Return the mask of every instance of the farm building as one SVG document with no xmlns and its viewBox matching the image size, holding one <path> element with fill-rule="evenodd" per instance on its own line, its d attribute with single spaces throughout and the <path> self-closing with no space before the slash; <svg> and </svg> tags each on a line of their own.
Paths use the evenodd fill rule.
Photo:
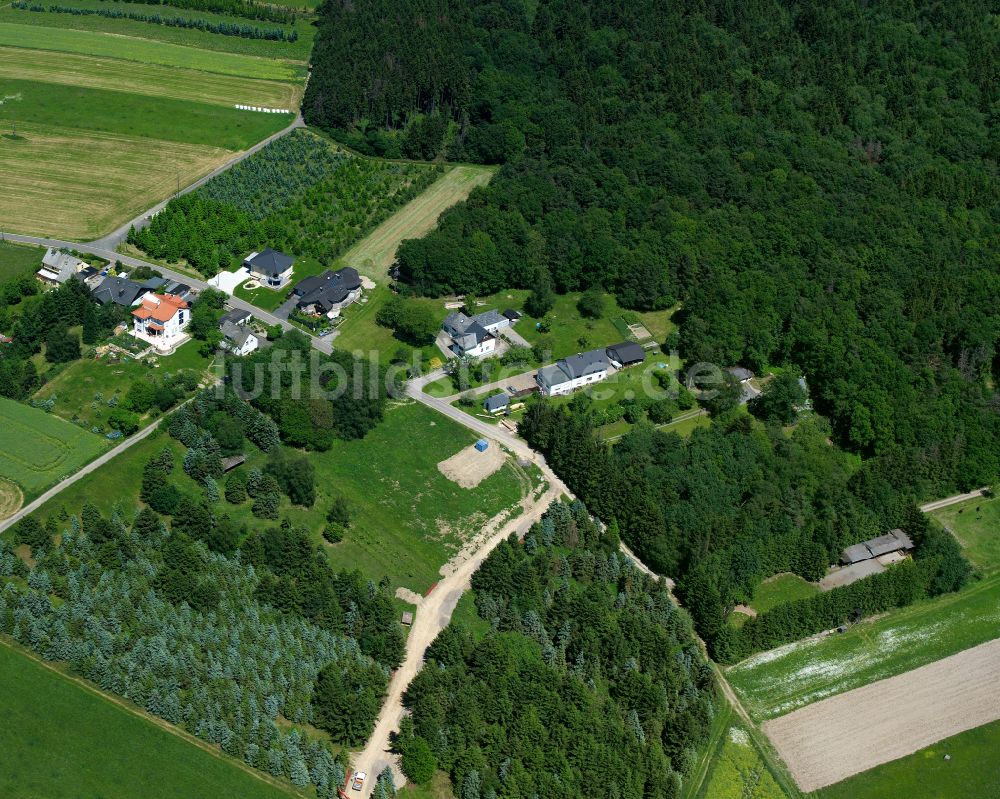
<svg viewBox="0 0 1000 799">
<path fill-rule="evenodd" d="M 606 351 L 608 357 L 613 365 L 617 368 L 621 368 L 634 365 L 641 363 L 645 360 L 645 352 L 641 346 L 634 342 L 625 341 L 608 347 Z"/>
<path fill-rule="evenodd" d="M 896 552 L 905 552 L 913 549 L 914 545 L 909 536 L 903 531 L 897 528 L 884 535 L 853 545 L 845 549 L 841 556 L 841 562 L 847 565 L 881 557 Z"/>
<path fill-rule="evenodd" d="M 487 398 L 484 403 L 484 408 L 487 413 L 494 413 L 506 409 L 509 405 L 509 398 L 507 394 L 502 391 Z"/>
<path fill-rule="evenodd" d="M 289 281 L 292 275 L 294 259 L 290 256 L 270 248 L 268 248 L 259 253 L 253 252 L 243 261 L 243 265 L 251 276 L 267 286 L 273 288 L 281 287 Z"/>
<path fill-rule="evenodd" d="M 546 396 L 554 396 L 568 393 L 577 388 L 604 380 L 612 366 L 604 349 L 596 349 L 563 359 L 552 365 L 540 369 L 536 375 L 536 381 L 542 394 Z"/>
</svg>

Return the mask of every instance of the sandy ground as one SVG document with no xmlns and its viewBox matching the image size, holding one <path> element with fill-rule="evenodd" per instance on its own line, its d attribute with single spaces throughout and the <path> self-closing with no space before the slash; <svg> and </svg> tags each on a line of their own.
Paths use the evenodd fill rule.
<svg viewBox="0 0 1000 799">
<path fill-rule="evenodd" d="M 464 488 L 471 489 L 501 468 L 507 455 L 494 441 L 490 445 L 485 452 L 479 452 L 473 445 L 465 448 L 449 458 L 438 463 L 438 469 L 446 477 Z"/>
<path fill-rule="evenodd" d="M 811 792 L 887 762 L 898 759 L 945 738 L 1000 719 L 1000 638 L 900 675 L 812 704 L 762 725 L 803 792 Z"/>
</svg>

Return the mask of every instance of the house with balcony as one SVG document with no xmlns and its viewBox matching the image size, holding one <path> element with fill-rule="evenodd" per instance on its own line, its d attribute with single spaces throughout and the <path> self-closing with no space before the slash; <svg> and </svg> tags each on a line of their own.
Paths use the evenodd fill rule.
<svg viewBox="0 0 1000 799">
<path fill-rule="evenodd" d="M 132 311 L 133 323 L 132 335 L 151 344 L 158 350 L 172 349 L 188 338 L 184 331 L 190 320 L 190 307 L 187 301 L 176 295 L 147 293 L 142 299 L 138 307 Z"/>
<path fill-rule="evenodd" d="M 261 284 L 271 288 L 280 288 L 284 286 L 290 281 L 293 270 L 294 259 L 290 256 L 270 248 L 261 251 L 252 253 L 242 262 L 251 278 L 258 280 Z"/>
</svg>

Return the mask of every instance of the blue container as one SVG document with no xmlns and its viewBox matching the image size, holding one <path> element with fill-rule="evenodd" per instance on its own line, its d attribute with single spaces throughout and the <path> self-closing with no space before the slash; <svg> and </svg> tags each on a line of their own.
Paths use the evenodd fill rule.
<svg viewBox="0 0 1000 799">
<path fill-rule="evenodd" d="M 488 441 L 484 439 L 479 439 L 475 444 L 476 449 L 481 452 L 485 451 L 489 445 Z"/>
</svg>

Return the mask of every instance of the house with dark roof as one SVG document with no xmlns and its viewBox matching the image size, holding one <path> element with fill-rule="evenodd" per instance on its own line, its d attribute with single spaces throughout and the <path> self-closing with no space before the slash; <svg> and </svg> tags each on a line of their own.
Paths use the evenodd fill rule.
<svg viewBox="0 0 1000 799">
<path fill-rule="evenodd" d="M 484 402 L 484 410 L 488 413 L 492 414 L 506 409 L 509 404 L 509 396 L 504 392 L 500 392 L 488 397 Z"/>
<path fill-rule="evenodd" d="M 220 329 L 223 335 L 223 339 L 219 346 L 237 356 L 244 356 L 257 349 L 259 345 L 259 340 L 256 334 L 246 324 L 238 324 L 228 321 L 223 321 L 220 325 Z"/>
<path fill-rule="evenodd" d="M 554 396 L 568 393 L 574 390 L 606 379 L 612 366 L 605 349 L 596 349 L 568 357 L 539 370 L 536 376 L 536 381 L 542 394 L 546 396 Z"/>
<path fill-rule="evenodd" d="M 252 253 L 242 262 L 251 277 L 272 288 L 278 288 L 288 283 L 292 275 L 294 259 L 288 255 L 271 248 L 267 248 L 261 252 Z"/>
<path fill-rule="evenodd" d="M 442 329 L 451 340 L 449 350 L 459 357 L 479 357 L 494 352 L 496 348 L 496 332 L 510 326 L 510 320 L 493 309 L 471 317 L 459 311 L 449 314 L 443 322 Z"/>
<path fill-rule="evenodd" d="M 148 290 L 142 286 L 124 277 L 116 276 L 107 276 L 91 292 L 95 301 L 102 305 L 113 303 L 127 308 L 139 303 Z"/>
<path fill-rule="evenodd" d="M 329 269 L 320 275 L 305 278 L 296 284 L 292 293 L 298 299 L 297 308 L 304 313 L 331 318 L 337 318 L 343 308 L 358 300 L 362 293 L 362 283 L 359 273 L 350 266 L 334 271 Z"/>
<path fill-rule="evenodd" d="M 611 346 L 605 350 L 612 364 L 618 369 L 642 363 L 645 359 L 645 351 L 641 346 L 634 342 L 625 341 Z"/>
</svg>

